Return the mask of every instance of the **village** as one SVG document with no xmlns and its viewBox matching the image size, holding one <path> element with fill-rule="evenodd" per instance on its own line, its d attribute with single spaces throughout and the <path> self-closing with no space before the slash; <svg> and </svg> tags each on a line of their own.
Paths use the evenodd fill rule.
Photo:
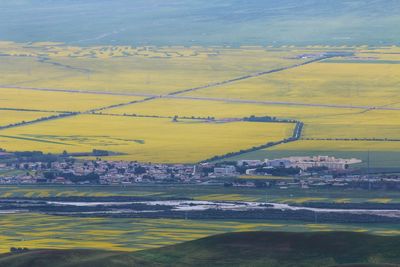
<svg viewBox="0 0 400 267">
<path fill-rule="evenodd" d="M 396 175 L 371 175 L 367 173 L 356 173 L 349 169 L 351 165 L 360 164 L 362 160 L 356 159 L 344 159 L 326 156 L 291 157 L 275 159 L 255 160 L 240 160 L 232 162 L 211 162 L 188 165 L 184 164 L 163 164 L 122 161 L 111 161 L 99 159 L 85 160 L 68 157 L 62 157 L 52 161 L 44 161 L 20 160 L 16 162 L 6 162 L 0 163 L 0 184 L 48 184 L 71 185 L 129 185 L 152 184 L 182 184 L 219 185 L 241 187 L 269 187 L 274 186 L 284 189 L 292 187 L 298 187 L 306 189 L 312 187 L 331 186 L 344 187 L 355 182 L 369 185 L 373 184 L 391 183 L 395 182 L 397 189 L 400 178 Z"/>
</svg>

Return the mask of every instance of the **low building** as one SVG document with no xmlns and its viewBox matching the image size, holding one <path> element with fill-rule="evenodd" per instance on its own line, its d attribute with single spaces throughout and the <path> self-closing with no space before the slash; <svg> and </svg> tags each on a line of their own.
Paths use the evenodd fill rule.
<svg viewBox="0 0 400 267">
<path fill-rule="evenodd" d="M 295 168 L 299 168 L 305 170 L 312 168 L 320 167 L 324 167 L 330 170 L 343 170 L 347 169 L 349 165 L 354 164 L 361 163 L 362 161 L 354 158 L 350 159 L 346 159 L 338 158 L 327 156 L 305 156 L 303 157 L 291 157 L 279 159 L 270 160 L 266 160 L 267 165 L 274 167 Z"/>
<path fill-rule="evenodd" d="M 281 158 L 283 159 L 276 159 L 270 160 L 266 159 L 265 161 L 267 165 L 268 166 L 276 168 L 287 168 L 292 167 L 292 161 L 290 159 L 286 158 Z"/>
<path fill-rule="evenodd" d="M 260 160 L 241 160 L 237 161 L 237 163 L 238 166 L 243 166 L 245 165 L 253 167 L 262 165 L 264 163 Z"/>
<path fill-rule="evenodd" d="M 218 167 L 214 168 L 213 172 L 215 176 L 230 176 L 235 174 L 236 172 L 236 168 L 233 166 L 228 166 L 224 167 Z"/>
</svg>

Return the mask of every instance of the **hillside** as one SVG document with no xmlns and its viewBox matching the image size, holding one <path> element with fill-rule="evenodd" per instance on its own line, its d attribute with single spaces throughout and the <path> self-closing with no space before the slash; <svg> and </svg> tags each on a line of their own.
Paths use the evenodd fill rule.
<svg viewBox="0 0 400 267">
<path fill-rule="evenodd" d="M 0 256 L 0 267 L 44 267 L 57 266 L 70 267 L 74 266 L 81 267 L 95 266 L 100 267 L 149 266 L 260 266 L 273 267 L 278 266 L 282 267 L 297 266 L 309 267 L 328 266 L 375 266 L 379 267 L 390 266 L 400 266 L 400 237 L 393 237 L 375 236 L 359 233 L 335 232 L 303 233 L 263 232 L 243 232 L 218 235 L 163 248 L 130 253 L 120 252 L 91 251 L 79 250 L 67 250 L 63 251 L 39 250 L 21 254 L 12 255 L 8 254 Z"/>
</svg>

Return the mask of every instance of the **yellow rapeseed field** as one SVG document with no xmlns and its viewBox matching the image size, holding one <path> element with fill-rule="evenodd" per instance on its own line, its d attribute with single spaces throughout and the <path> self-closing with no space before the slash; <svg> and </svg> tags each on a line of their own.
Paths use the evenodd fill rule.
<svg viewBox="0 0 400 267">
<path fill-rule="evenodd" d="M 187 95 L 196 96 L 247 99 L 290 102 L 315 103 L 344 105 L 354 105 L 373 106 L 386 105 L 399 100 L 398 93 L 398 86 L 400 82 L 400 64 L 357 64 L 335 63 L 316 63 L 280 72 L 265 76 L 245 80 L 232 84 L 188 93 Z"/>
<path fill-rule="evenodd" d="M 0 126 L 6 126 L 11 124 L 20 123 L 24 121 L 31 121 L 40 118 L 55 115 L 58 113 L 37 112 L 24 111 L 4 110 L 0 110 Z"/>
<path fill-rule="evenodd" d="M 108 113 L 117 114 L 133 114 L 152 115 L 173 116 L 200 117 L 233 118 L 238 117 L 240 118 L 252 115 L 261 116 L 273 116 L 281 118 L 301 119 L 320 116 L 333 116 L 339 113 L 347 113 L 351 114 L 357 111 L 352 109 L 341 109 L 297 106 L 277 105 L 250 104 L 219 101 L 192 100 L 188 99 L 174 99 L 160 98 L 155 100 L 121 107 L 107 110 Z"/>
<path fill-rule="evenodd" d="M 81 112 L 96 108 L 106 107 L 111 105 L 143 99 L 143 97 L 129 96 L 118 96 L 112 95 L 90 94 L 70 93 L 62 92 L 53 92 L 29 90 L 11 89 L 0 87 L 0 108 L 34 109 L 35 110 Z"/>
<path fill-rule="evenodd" d="M 225 118 L 244 117 L 252 115 L 259 116 L 267 116 L 283 118 L 302 120 L 305 124 L 303 137 L 308 138 L 385 138 L 400 139 L 400 111 L 386 110 L 367 110 L 363 109 L 315 107 L 300 106 L 278 105 L 247 104 L 219 101 L 190 100 L 186 99 L 168 99 L 162 98 L 156 100 L 133 105 L 124 106 L 120 108 L 110 109 L 106 111 L 113 114 L 136 114 L 153 115 L 191 117 L 206 117 Z"/>
<path fill-rule="evenodd" d="M 242 122 L 220 123 L 208 123 L 200 121 L 189 121 L 181 120 L 177 122 L 173 122 L 169 119 L 122 117 L 123 116 L 114 117 L 95 115 L 80 115 L 74 117 L 44 122 L 27 126 L 5 130 L 0 133 L 0 146 L 10 151 L 19 150 L 22 146 L 26 150 L 37 150 L 48 152 L 60 153 L 64 150 L 71 152 L 79 152 L 90 151 L 95 148 L 127 154 L 123 156 L 113 157 L 117 159 L 175 163 L 185 162 L 186 163 L 199 161 L 210 157 L 240 150 L 285 138 L 292 134 L 293 124 L 277 123 L 262 123 Z"/>
<path fill-rule="evenodd" d="M 149 101 L 103 110 L 104 115 L 83 115 L 51 121 L 0 131 L 0 148 L 11 150 L 40 150 L 59 153 L 63 151 L 80 152 L 102 149 L 123 153 L 113 159 L 168 162 L 192 162 L 282 139 L 291 135 L 294 124 L 253 123 L 238 122 L 230 123 L 209 123 L 180 119 L 177 124 L 165 119 L 112 116 L 104 114 L 132 114 L 156 116 L 235 118 L 256 115 L 300 120 L 305 123 L 303 138 L 383 138 L 400 139 L 400 110 L 374 110 L 374 106 L 400 108 L 398 89 L 400 82 L 400 56 L 396 55 L 400 47 L 340 47 L 320 46 L 298 47 L 265 47 L 249 46 L 237 48 L 221 47 L 155 47 L 107 46 L 81 47 L 49 42 L 22 44 L 10 42 L 0 42 L 0 108 L 27 109 L 61 112 L 83 112 L 142 99 L 145 97 L 96 94 L 92 91 L 144 93 L 160 96 L 176 91 L 205 85 L 249 74 L 297 64 L 306 61 L 298 56 L 304 54 L 318 54 L 328 51 L 355 51 L 355 56 L 332 59 L 258 77 L 198 90 L 183 95 L 190 96 L 203 96 L 222 99 L 218 101 L 160 98 Z M 302 141 L 273 147 L 272 150 L 321 151 L 396 151 L 400 146 L 398 142 L 334 141 Z M 228 102 L 233 98 L 241 99 L 373 107 L 372 109 L 260 104 L 251 103 L 243 104 Z M 0 111 L 0 125 L 30 120 L 57 113 L 10 111 Z M 91 94 L 28 90 L 28 88 L 89 91 Z"/>
<path fill-rule="evenodd" d="M 255 47 L 243 49 L 235 49 L 219 47 L 206 48 L 202 47 L 194 47 L 190 48 L 182 47 L 117 47 L 74 47 L 57 44 L 26 44 L 6 43 L 0 46 L 0 52 L 3 56 L 0 65 L 1 72 L 0 85 L 28 85 L 32 87 L 84 90 L 130 92 L 143 92 L 161 94 L 199 86 L 228 79 L 263 70 L 268 70 L 301 62 L 303 59 L 295 59 L 291 56 L 296 52 L 289 50 L 267 50 L 262 47 Z"/>
</svg>

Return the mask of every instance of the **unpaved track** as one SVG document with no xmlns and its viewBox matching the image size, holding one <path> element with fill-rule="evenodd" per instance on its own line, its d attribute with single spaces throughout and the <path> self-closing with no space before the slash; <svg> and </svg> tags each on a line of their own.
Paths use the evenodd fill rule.
<svg viewBox="0 0 400 267">
<path fill-rule="evenodd" d="M 10 89 L 41 91 L 73 93 L 82 94 L 114 95 L 121 96 L 127 96 L 146 97 L 146 99 L 139 101 L 133 101 L 125 104 L 118 105 L 114 105 L 119 107 L 121 106 L 134 104 L 152 100 L 160 98 L 175 99 L 182 99 L 204 101 L 229 102 L 230 103 L 256 104 L 265 105 L 274 105 L 297 106 L 320 107 L 330 108 L 347 109 L 377 110 L 385 110 L 400 111 L 400 108 L 394 107 L 390 107 L 390 105 L 374 106 L 352 105 L 327 104 L 321 103 L 310 103 L 296 102 L 278 101 L 256 100 L 245 99 L 227 98 L 223 98 L 188 96 L 184 96 L 173 94 L 162 95 L 143 93 L 131 93 L 99 91 L 89 91 L 66 89 L 39 88 L 33 87 L 8 86 L 0 86 L 1 88 Z M 103 110 L 109 107 L 99 108 L 99 109 Z"/>
<path fill-rule="evenodd" d="M 320 107 L 333 108 L 352 109 L 375 110 L 373 109 L 384 110 L 400 110 L 400 108 L 383 106 L 369 106 L 347 105 L 330 104 L 312 103 L 293 102 L 277 101 L 252 100 L 241 99 L 225 98 L 200 97 L 181 96 L 164 96 L 164 98 L 187 99 L 192 100 L 215 101 L 219 101 L 237 103 L 257 104 L 270 105 L 284 105 L 297 106 Z"/>
<path fill-rule="evenodd" d="M 220 86 L 233 83 L 244 80 L 257 77 L 266 75 L 283 71 L 295 68 L 313 63 L 321 61 L 325 59 L 331 58 L 333 56 L 322 56 L 311 60 L 296 64 L 278 68 L 266 71 L 258 72 L 251 74 L 246 75 L 218 82 L 212 83 L 205 85 L 197 87 L 186 89 L 185 89 L 170 93 L 167 95 L 176 95 L 208 88 Z"/>
<path fill-rule="evenodd" d="M 222 98 L 188 96 L 184 96 L 173 94 L 162 95 L 143 93 L 131 93 L 99 91 L 88 91 L 68 89 L 37 88 L 35 87 L 7 86 L 0 86 L 2 88 L 8 89 L 29 90 L 37 91 L 60 92 L 70 93 L 85 94 L 111 95 L 124 96 L 133 96 L 150 98 L 145 101 L 148 101 L 160 98 L 177 99 L 182 99 L 204 101 L 229 102 L 230 103 L 258 104 L 265 105 L 278 105 L 297 106 L 320 107 L 330 108 L 347 109 L 377 110 L 385 110 L 400 111 L 400 108 L 394 107 L 390 107 L 391 104 L 387 105 L 379 106 L 348 105 L 316 103 L 291 102 L 283 101 L 252 100 L 248 99 Z M 126 105 L 130 105 L 136 103 L 145 102 L 143 101 L 131 101 L 133 102 Z M 106 107 L 101 109 L 106 109 Z"/>
<path fill-rule="evenodd" d="M 390 105 L 376 106 L 348 105 L 317 103 L 305 103 L 299 102 L 279 101 L 255 100 L 228 98 L 200 97 L 192 96 L 181 96 L 185 93 L 225 85 L 248 79 L 270 74 L 287 70 L 299 67 L 333 57 L 335 56 L 322 56 L 317 58 L 304 62 L 288 66 L 251 74 L 223 81 L 208 84 L 201 86 L 177 91 L 162 95 L 163 94 L 155 94 L 135 92 L 136 93 L 124 92 L 96 91 L 91 91 L 68 89 L 43 88 L 11 85 L 0 85 L 1 88 L 24 90 L 44 91 L 49 92 L 58 92 L 84 94 L 112 95 L 121 96 L 128 96 L 145 97 L 145 99 L 138 101 L 133 101 L 126 103 L 122 103 L 97 109 L 96 110 L 102 110 L 145 102 L 160 98 L 183 99 L 192 100 L 237 103 L 271 105 L 279 105 L 300 106 L 348 109 L 377 110 L 385 110 L 400 111 L 400 108 L 390 107 Z M 92 110 L 87 112 L 92 112 Z"/>
<path fill-rule="evenodd" d="M 176 96 L 180 94 L 199 90 L 214 87 L 225 85 L 248 79 L 270 74 L 287 70 L 295 68 L 316 62 L 332 57 L 333 56 L 328 56 L 324 56 L 318 57 L 311 60 L 300 63 L 287 66 L 259 72 L 254 73 L 218 82 L 210 83 L 202 86 L 184 89 L 168 93 L 164 95 L 151 94 L 145 93 L 131 93 L 103 91 L 90 91 L 70 89 L 61 89 L 47 88 L 33 87 L 13 85 L 0 85 L 0 88 L 16 89 L 23 90 L 34 90 L 38 91 L 59 92 L 74 93 L 91 94 L 95 94 L 127 96 L 141 96 L 150 98 L 147 101 L 151 100 L 155 98 L 168 97 Z"/>
</svg>

